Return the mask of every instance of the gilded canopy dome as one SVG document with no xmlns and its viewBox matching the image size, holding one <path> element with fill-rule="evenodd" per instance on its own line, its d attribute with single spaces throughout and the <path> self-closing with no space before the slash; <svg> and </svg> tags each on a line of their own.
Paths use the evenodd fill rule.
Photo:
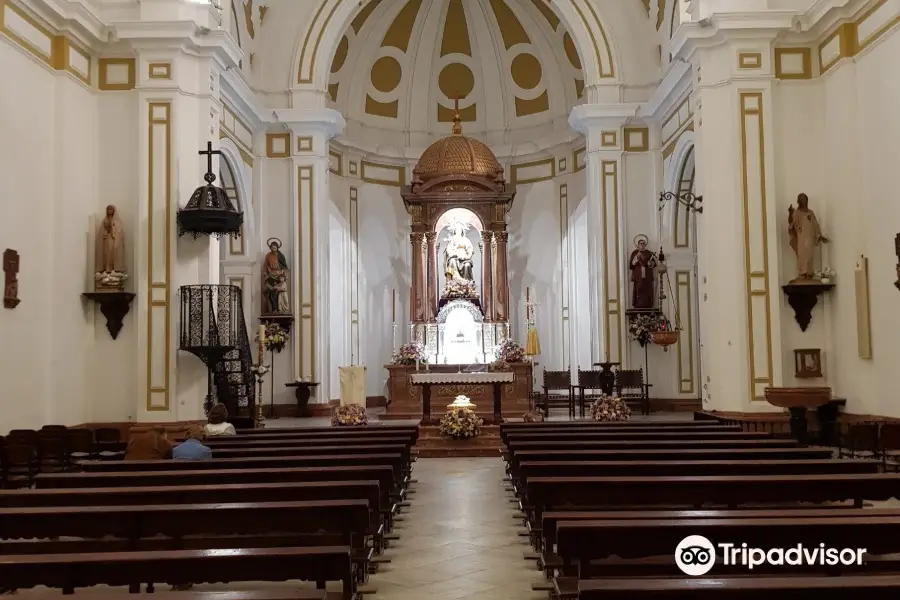
<svg viewBox="0 0 900 600">
<path fill-rule="evenodd" d="M 453 129 L 453 135 L 440 139 L 427 148 L 420 158 L 414 172 L 417 179 L 423 183 L 438 177 L 458 175 L 474 176 L 492 181 L 503 181 L 503 169 L 493 153 L 486 145 L 479 141 L 462 135 L 459 115 L 457 113 Z"/>
</svg>

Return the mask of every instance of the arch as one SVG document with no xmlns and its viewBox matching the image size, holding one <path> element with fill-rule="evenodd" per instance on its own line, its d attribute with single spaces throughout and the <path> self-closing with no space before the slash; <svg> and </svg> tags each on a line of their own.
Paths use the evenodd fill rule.
<svg viewBox="0 0 900 600">
<path fill-rule="evenodd" d="M 356 14 L 362 10 L 367 3 L 359 0 L 319 0 L 320 4 L 312 13 L 312 17 L 300 34 L 292 63 L 293 68 L 292 81 L 299 85 L 310 85 L 318 91 L 326 92 L 330 73 L 331 60 L 345 31 Z M 564 23 L 570 33 L 582 63 L 586 88 L 610 79 L 620 80 L 621 76 L 615 56 L 615 46 L 602 22 L 591 0 L 548 0 L 549 4 Z"/>
<path fill-rule="evenodd" d="M 452 219 L 457 218 L 468 223 L 473 228 L 480 233 L 484 230 L 483 223 L 477 214 L 469 209 L 460 207 L 453 207 L 446 210 L 439 216 L 435 223 L 434 232 L 439 233 L 450 223 Z"/>
<path fill-rule="evenodd" d="M 220 138 L 220 149 L 221 153 L 219 170 L 221 174 L 226 168 L 232 178 L 236 192 L 232 200 L 235 204 L 236 208 L 244 213 L 243 236 L 246 246 L 256 238 L 254 206 L 248 199 L 252 198 L 252 189 L 249 179 L 241 167 L 244 163 L 240 151 L 235 143 L 227 138 Z M 221 181 L 223 188 L 225 182 Z M 221 164 L 223 160 L 225 164 Z"/>
<path fill-rule="evenodd" d="M 664 179 L 665 183 L 665 190 L 678 194 L 689 191 L 693 192 L 695 188 L 696 175 L 695 162 L 695 140 L 693 131 L 687 130 L 681 134 L 676 142 L 676 146 L 671 158 L 666 167 Z M 694 248 L 696 243 L 695 226 L 696 221 L 684 206 L 677 202 L 670 202 L 665 205 L 662 223 L 674 248 Z"/>
</svg>

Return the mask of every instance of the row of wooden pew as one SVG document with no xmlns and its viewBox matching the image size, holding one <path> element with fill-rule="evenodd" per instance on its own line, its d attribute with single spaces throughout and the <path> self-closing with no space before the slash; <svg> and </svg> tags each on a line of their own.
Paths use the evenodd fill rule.
<svg viewBox="0 0 900 600">
<path fill-rule="evenodd" d="M 64 593 L 95 585 L 126 586 L 132 592 L 159 584 L 179 585 L 226 582 L 307 580 L 316 582 L 318 590 L 300 598 L 324 598 L 326 582 L 340 582 L 342 600 L 355 599 L 358 587 L 378 564 L 377 556 L 391 540 L 394 515 L 405 505 L 418 431 L 416 426 L 372 425 L 362 428 L 251 430 L 233 437 L 208 441 L 214 452 L 212 460 L 84 461 L 79 472 L 39 474 L 34 489 L 0 491 L 0 588 L 6 591 L 44 586 L 62 589 Z"/>
<path fill-rule="evenodd" d="M 900 534 L 900 508 L 873 508 L 871 502 L 900 498 L 900 477 L 882 472 L 880 461 L 834 459 L 832 448 L 802 447 L 795 441 L 747 431 L 710 421 L 651 421 L 615 423 L 553 422 L 507 423 L 500 426 L 509 481 L 540 565 L 550 581 L 546 588 L 553 598 L 586 600 L 706 598 L 725 600 L 763 597 L 848 599 L 864 593 L 868 598 L 895 597 L 900 591 L 900 537 L 892 535 L 895 527 Z M 679 542 L 691 535 L 703 536 L 714 543 L 745 543 L 751 548 L 838 548 L 865 548 L 863 564 L 759 565 L 750 570 L 744 564 L 725 564 L 720 553 L 708 574 L 690 578 L 678 568 L 674 554 Z"/>
</svg>

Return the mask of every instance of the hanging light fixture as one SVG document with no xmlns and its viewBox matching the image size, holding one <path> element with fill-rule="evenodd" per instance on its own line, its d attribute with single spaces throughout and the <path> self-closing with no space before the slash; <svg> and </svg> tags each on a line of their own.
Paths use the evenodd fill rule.
<svg viewBox="0 0 900 600">
<path fill-rule="evenodd" d="M 179 228 L 179 236 L 189 233 L 195 238 L 203 235 L 217 236 L 224 235 L 240 236 L 243 220 L 243 214 L 237 210 L 224 189 L 213 184 L 217 176 L 213 173 L 212 156 L 216 154 L 221 155 L 221 151 L 212 149 L 212 142 L 207 142 L 207 151 L 200 151 L 199 155 L 206 155 L 208 159 L 208 170 L 204 177 L 206 184 L 197 188 L 192 195 L 185 208 L 178 210 L 177 221 Z"/>
</svg>

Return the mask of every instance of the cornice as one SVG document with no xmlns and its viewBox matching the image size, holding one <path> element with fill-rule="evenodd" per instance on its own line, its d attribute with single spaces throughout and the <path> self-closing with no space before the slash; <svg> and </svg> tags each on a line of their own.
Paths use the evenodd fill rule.
<svg viewBox="0 0 900 600">
<path fill-rule="evenodd" d="M 692 89 L 693 71 L 692 65 L 680 58 L 675 58 L 671 63 L 663 80 L 654 92 L 650 100 L 641 107 L 638 116 L 656 121 L 661 120 L 672 112 L 680 101 Z"/>
<path fill-rule="evenodd" d="M 618 103 L 616 104 L 584 104 L 573 108 L 569 117 L 569 124 L 575 130 L 587 135 L 593 130 L 619 128 L 637 115 L 641 105 L 634 103 Z"/>
<path fill-rule="evenodd" d="M 178 48 L 185 52 L 196 55 L 214 58 L 223 70 L 238 66 L 243 54 L 242 50 L 228 33 L 221 29 L 212 30 L 198 25 L 191 21 L 161 21 L 157 22 L 139 21 L 124 21 L 110 24 L 113 35 L 112 41 L 125 41 L 137 49 Z"/>
<path fill-rule="evenodd" d="M 276 121 L 286 126 L 294 132 L 302 133 L 313 131 L 323 134 L 330 139 L 340 134 L 346 125 L 345 119 L 341 113 L 335 110 L 327 108 L 312 108 L 308 109 L 290 108 L 286 109 L 275 109 L 273 113 Z"/>
<path fill-rule="evenodd" d="M 110 35 L 110 31 L 97 8 L 92 5 L 85 0 L 19 0 L 17 3 L 33 12 L 37 16 L 58 31 L 71 33 L 74 37 L 91 49 L 98 49 L 99 46 L 108 42 Z"/>
</svg>

